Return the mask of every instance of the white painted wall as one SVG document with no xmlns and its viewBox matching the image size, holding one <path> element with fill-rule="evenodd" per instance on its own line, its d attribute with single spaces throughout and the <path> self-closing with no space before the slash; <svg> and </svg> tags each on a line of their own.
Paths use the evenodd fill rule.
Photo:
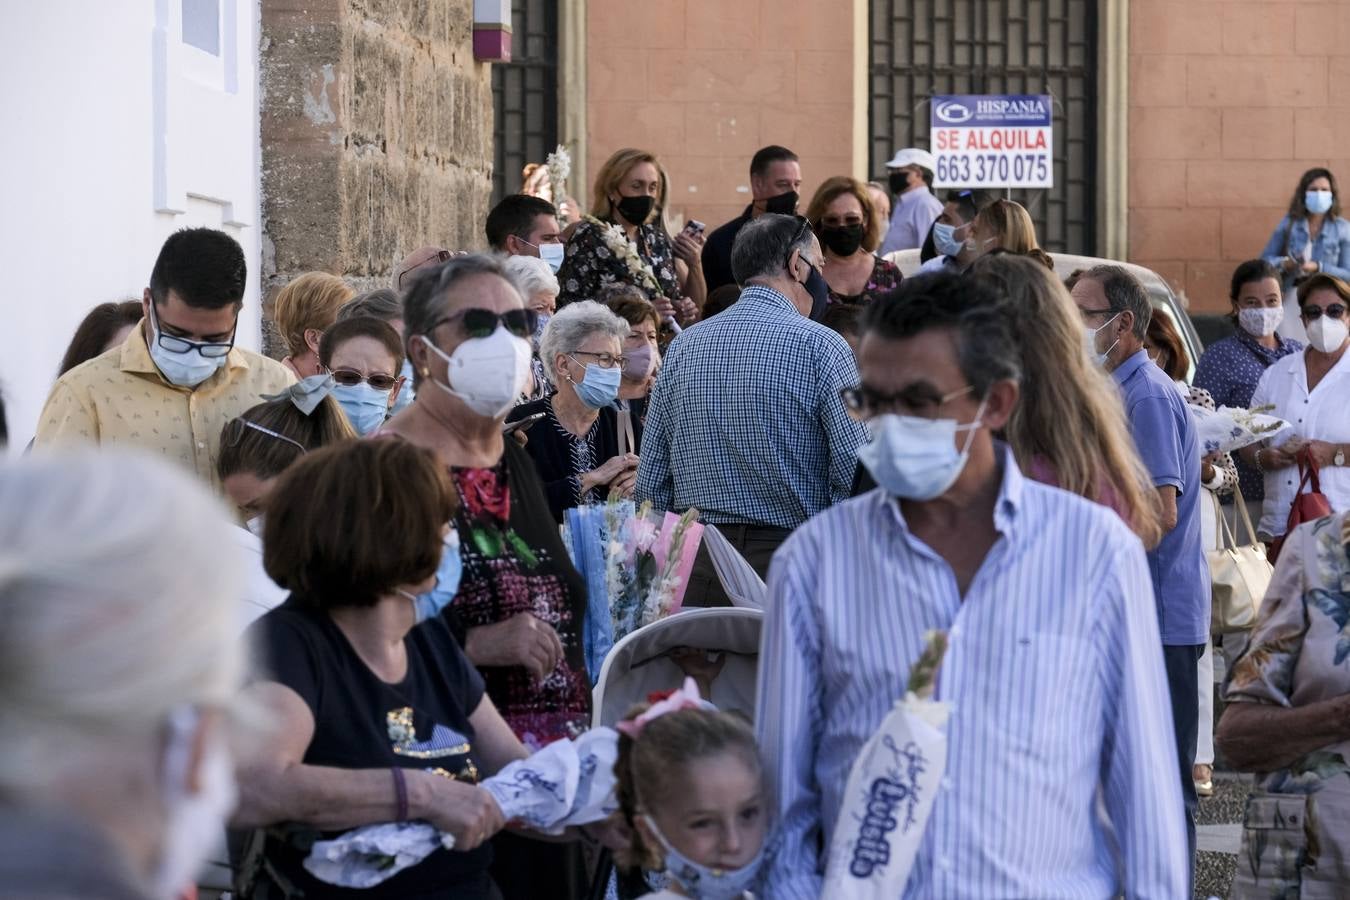
<svg viewBox="0 0 1350 900">
<path fill-rule="evenodd" d="M 0 3 L 0 271 L 0 387 L 6 406 L 12 454 L 27 444 L 70 337 L 88 309 L 100 302 L 141 296 L 162 241 L 177 228 L 200 225 L 221 228 L 239 239 L 247 255 L 249 280 L 237 343 L 257 350 L 261 334 L 258 276 L 260 249 L 258 102 L 258 0 L 5 0 Z M 184 7 L 220 16 L 216 54 L 182 42 Z"/>
</svg>

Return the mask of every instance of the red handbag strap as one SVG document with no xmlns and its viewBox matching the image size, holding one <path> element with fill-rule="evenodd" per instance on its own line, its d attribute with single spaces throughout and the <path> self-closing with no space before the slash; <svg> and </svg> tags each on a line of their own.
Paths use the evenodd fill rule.
<svg viewBox="0 0 1350 900">
<path fill-rule="evenodd" d="M 1299 488 L 1297 494 L 1303 494 L 1305 486 L 1311 486 L 1311 493 L 1321 493 L 1320 487 L 1319 468 L 1309 449 L 1305 448 L 1297 453 L 1297 459 L 1301 477 Z"/>
</svg>

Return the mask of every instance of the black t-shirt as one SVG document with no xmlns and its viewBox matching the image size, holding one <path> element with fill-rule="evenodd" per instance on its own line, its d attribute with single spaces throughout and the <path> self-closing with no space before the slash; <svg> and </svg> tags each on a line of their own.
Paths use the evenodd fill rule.
<svg viewBox="0 0 1350 900">
<path fill-rule="evenodd" d="M 304 764 L 352 769 L 419 768 L 469 783 L 478 783 L 480 774 L 469 717 L 484 696 L 484 683 L 440 617 L 416 626 L 405 639 L 409 669 L 401 684 L 384 683 L 366 666 L 329 615 L 302 607 L 293 597 L 258 620 L 245 635 L 254 654 L 257 676 L 281 683 L 299 694 L 314 715 L 315 732 L 303 759 Z M 310 898 L 403 898 L 425 895 L 465 898 L 490 897 L 485 875 L 492 857 L 489 846 L 465 853 L 440 850 L 375 888 L 356 890 L 338 888 L 315 880 L 301 865 L 309 850 L 298 848 L 304 837 L 330 839 L 344 832 L 312 832 L 285 840 L 269 834 L 265 857 Z M 390 776 L 391 814 L 395 795 Z"/>
<path fill-rule="evenodd" d="M 736 237 L 743 226 L 751 220 L 753 204 L 747 207 L 742 215 L 714 229 L 708 236 L 702 252 L 701 263 L 705 279 L 707 293 L 710 295 L 718 287 L 736 283 L 731 266 L 731 253 Z"/>
</svg>

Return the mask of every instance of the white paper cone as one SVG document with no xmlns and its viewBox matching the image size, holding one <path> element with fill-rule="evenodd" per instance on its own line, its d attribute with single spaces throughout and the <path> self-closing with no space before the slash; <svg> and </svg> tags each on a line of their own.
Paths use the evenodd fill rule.
<svg viewBox="0 0 1350 900">
<path fill-rule="evenodd" d="M 830 847 L 822 897 L 839 900 L 893 900 L 902 896 L 928 821 L 945 768 L 947 740 L 942 730 L 949 713 L 945 703 L 919 700 L 911 694 L 897 704 L 862 750 L 851 770 Z"/>
</svg>

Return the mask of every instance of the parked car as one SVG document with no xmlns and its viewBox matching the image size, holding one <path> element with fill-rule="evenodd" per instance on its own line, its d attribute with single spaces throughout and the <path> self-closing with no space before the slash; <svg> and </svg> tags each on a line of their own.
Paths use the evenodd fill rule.
<svg viewBox="0 0 1350 900">
<path fill-rule="evenodd" d="M 1102 258 L 1069 254 L 1051 253 L 1057 276 L 1064 280 L 1076 271 L 1089 269 L 1097 265 L 1108 264 L 1120 265 L 1136 277 L 1148 293 L 1154 309 L 1167 315 L 1176 326 L 1185 344 L 1190 363 L 1187 378 L 1188 383 L 1194 374 L 1195 365 L 1203 351 L 1204 346 L 1181 299 L 1175 295 L 1166 281 L 1154 271 L 1135 264 Z M 921 264 L 919 257 L 920 251 L 916 249 L 895 252 L 886 257 L 898 266 L 906 277 L 916 274 Z"/>
</svg>

